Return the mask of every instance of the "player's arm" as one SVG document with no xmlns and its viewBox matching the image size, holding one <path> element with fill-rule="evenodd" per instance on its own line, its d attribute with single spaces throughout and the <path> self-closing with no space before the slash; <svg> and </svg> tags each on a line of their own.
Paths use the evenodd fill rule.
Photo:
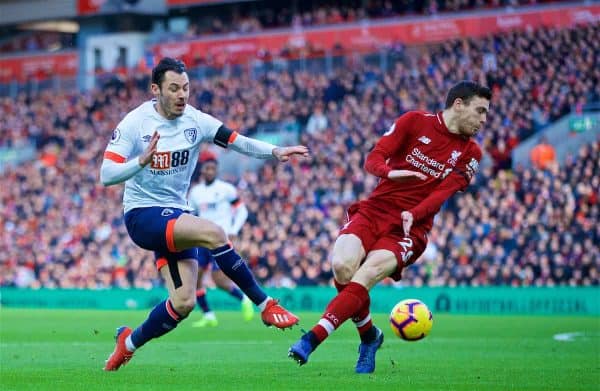
<svg viewBox="0 0 600 391">
<path fill-rule="evenodd" d="M 238 198 L 232 203 L 233 213 L 233 220 L 230 234 L 237 235 L 246 221 L 248 217 L 248 210 L 244 202 Z"/>
<path fill-rule="evenodd" d="M 200 207 L 198 203 L 196 201 L 196 195 L 195 197 L 196 191 L 196 186 L 193 186 L 190 190 L 188 197 L 188 203 L 194 215 L 199 216 L 200 216 Z"/>
<path fill-rule="evenodd" d="M 478 168 L 479 161 L 481 160 L 481 152 L 477 146 L 475 151 L 466 158 L 459 161 L 456 166 L 445 179 L 441 182 L 439 186 L 417 205 L 410 210 L 402 212 L 402 216 L 404 230 L 407 235 L 413 222 L 418 221 L 427 216 L 437 213 L 445 201 L 457 192 L 466 189 Z"/>
<path fill-rule="evenodd" d="M 228 234 L 233 235 L 237 235 L 248 217 L 248 210 L 246 206 L 239 196 L 237 190 L 234 185 L 229 186 L 228 199 L 231 205 L 233 214 L 232 219 L 232 223 Z"/>
<path fill-rule="evenodd" d="M 200 127 L 203 134 L 202 141 L 207 141 L 211 139 L 213 143 L 223 148 L 230 148 L 235 151 L 245 155 L 261 159 L 267 159 L 275 157 L 280 161 L 287 161 L 291 157 L 295 155 L 308 157 L 309 153 L 308 148 L 304 146 L 279 147 L 262 141 L 243 136 L 225 126 L 222 122 L 214 117 L 199 110 L 195 109 L 197 122 Z"/>
<path fill-rule="evenodd" d="M 308 148 L 301 145 L 286 147 L 281 147 L 268 143 L 241 135 L 222 124 L 217 130 L 214 139 L 215 144 L 224 148 L 230 148 L 235 151 L 245 155 L 261 159 L 268 159 L 274 157 L 283 162 L 288 161 L 290 157 L 297 155 L 298 156 L 308 157 L 309 153 Z"/>
<path fill-rule="evenodd" d="M 410 132 L 415 116 L 420 114 L 413 112 L 409 112 L 398 118 L 386 133 L 385 133 L 377 143 L 374 148 L 367 156 L 364 166 L 365 170 L 371 174 L 381 178 L 390 179 L 396 181 L 401 181 L 412 178 L 427 179 L 425 175 L 416 171 L 408 170 L 394 170 L 388 164 L 388 159 L 394 155 L 397 150 L 401 148 L 406 139 L 407 134 Z"/>
<path fill-rule="evenodd" d="M 156 151 L 158 141 L 160 137 L 157 131 L 155 131 L 145 151 L 138 156 L 128 160 L 127 156 L 133 147 L 132 141 L 125 131 L 122 135 L 118 133 L 114 141 L 115 135 L 104 153 L 104 157 L 100 171 L 100 177 L 101 183 L 105 186 L 113 185 L 124 182 L 135 175 L 145 167 L 152 159 L 153 155 Z M 118 129 L 114 132 L 119 132 Z"/>
</svg>

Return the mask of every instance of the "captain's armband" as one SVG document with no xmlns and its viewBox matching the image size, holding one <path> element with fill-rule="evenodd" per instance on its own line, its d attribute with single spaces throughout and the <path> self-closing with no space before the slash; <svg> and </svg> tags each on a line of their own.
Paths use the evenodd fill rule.
<svg viewBox="0 0 600 391">
<path fill-rule="evenodd" d="M 225 148 L 229 147 L 227 146 L 234 141 L 238 134 L 238 133 L 228 128 L 224 125 L 221 125 L 217 131 L 213 141 L 215 145 Z"/>
</svg>

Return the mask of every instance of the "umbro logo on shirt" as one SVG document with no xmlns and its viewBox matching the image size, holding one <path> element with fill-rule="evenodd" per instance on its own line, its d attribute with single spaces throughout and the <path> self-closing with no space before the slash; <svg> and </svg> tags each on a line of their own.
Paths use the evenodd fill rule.
<svg viewBox="0 0 600 391">
<path fill-rule="evenodd" d="M 421 136 L 418 140 L 423 143 L 425 144 L 429 144 L 431 142 L 431 138 L 430 140 L 429 138 L 425 136 Z"/>
</svg>

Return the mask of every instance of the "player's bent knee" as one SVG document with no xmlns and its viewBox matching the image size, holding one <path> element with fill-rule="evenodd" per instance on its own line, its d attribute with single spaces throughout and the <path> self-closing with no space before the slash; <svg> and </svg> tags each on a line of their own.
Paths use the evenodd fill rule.
<svg viewBox="0 0 600 391">
<path fill-rule="evenodd" d="M 335 278 L 339 283 L 344 284 L 348 283 L 352 278 L 355 272 L 354 264 L 351 259 L 340 257 L 335 257 L 332 261 L 332 267 Z"/>
<path fill-rule="evenodd" d="M 195 297 L 188 297 L 182 298 L 178 298 L 172 299 L 172 303 L 174 308 L 177 313 L 183 317 L 186 317 L 194 308 L 196 303 L 195 301 Z"/>
<path fill-rule="evenodd" d="M 208 232 L 205 239 L 207 243 L 206 247 L 210 249 L 214 249 L 222 246 L 228 243 L 228 239 L 226 234 L 224 230 L 219 226 L 215 225 L 213 229 Z"/>
</svg>

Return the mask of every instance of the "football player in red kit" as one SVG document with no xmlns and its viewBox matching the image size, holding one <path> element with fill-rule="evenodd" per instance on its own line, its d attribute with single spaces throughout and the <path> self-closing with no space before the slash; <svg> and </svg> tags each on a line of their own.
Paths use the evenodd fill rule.
<svg viewBox="0 0 600 391">
<path fill-rule="evenodd" d="M 480 147 L 471 139 L 483 126 L 487 118 L 491 96 L 491 89 L 469 81 L 463 81 L 452 87 L 448 93 L 444 110 L 435 114 L 413 111 L 399 117 L 367 156 L 364 169 L 382 179 L 367 199 L 353 204 L 348 211 L 348 221 L 342 228 L 333 248 L 332 265 L 338 295 L 330 301 L 322 317 L 315 326 L 291 347 L 288 355 L 301 365 L 306 363 L 310 354 L 336 329 L 351 317 L 360 334 L 359 357 L 355 369 L 357 373 L 372 373 L 375 368 L 375 354 L 383 342 L 383 332 L 371 322 L 369 289 L 387 276 L 400 280 L 402 268 L 415 262 L 424 251 L 427 243 L 427 234 L 431 229 L 434 217 L 444 202 L 455 193 L 466 188 L 477 170 L 482 154 Z"/>
</svg>

